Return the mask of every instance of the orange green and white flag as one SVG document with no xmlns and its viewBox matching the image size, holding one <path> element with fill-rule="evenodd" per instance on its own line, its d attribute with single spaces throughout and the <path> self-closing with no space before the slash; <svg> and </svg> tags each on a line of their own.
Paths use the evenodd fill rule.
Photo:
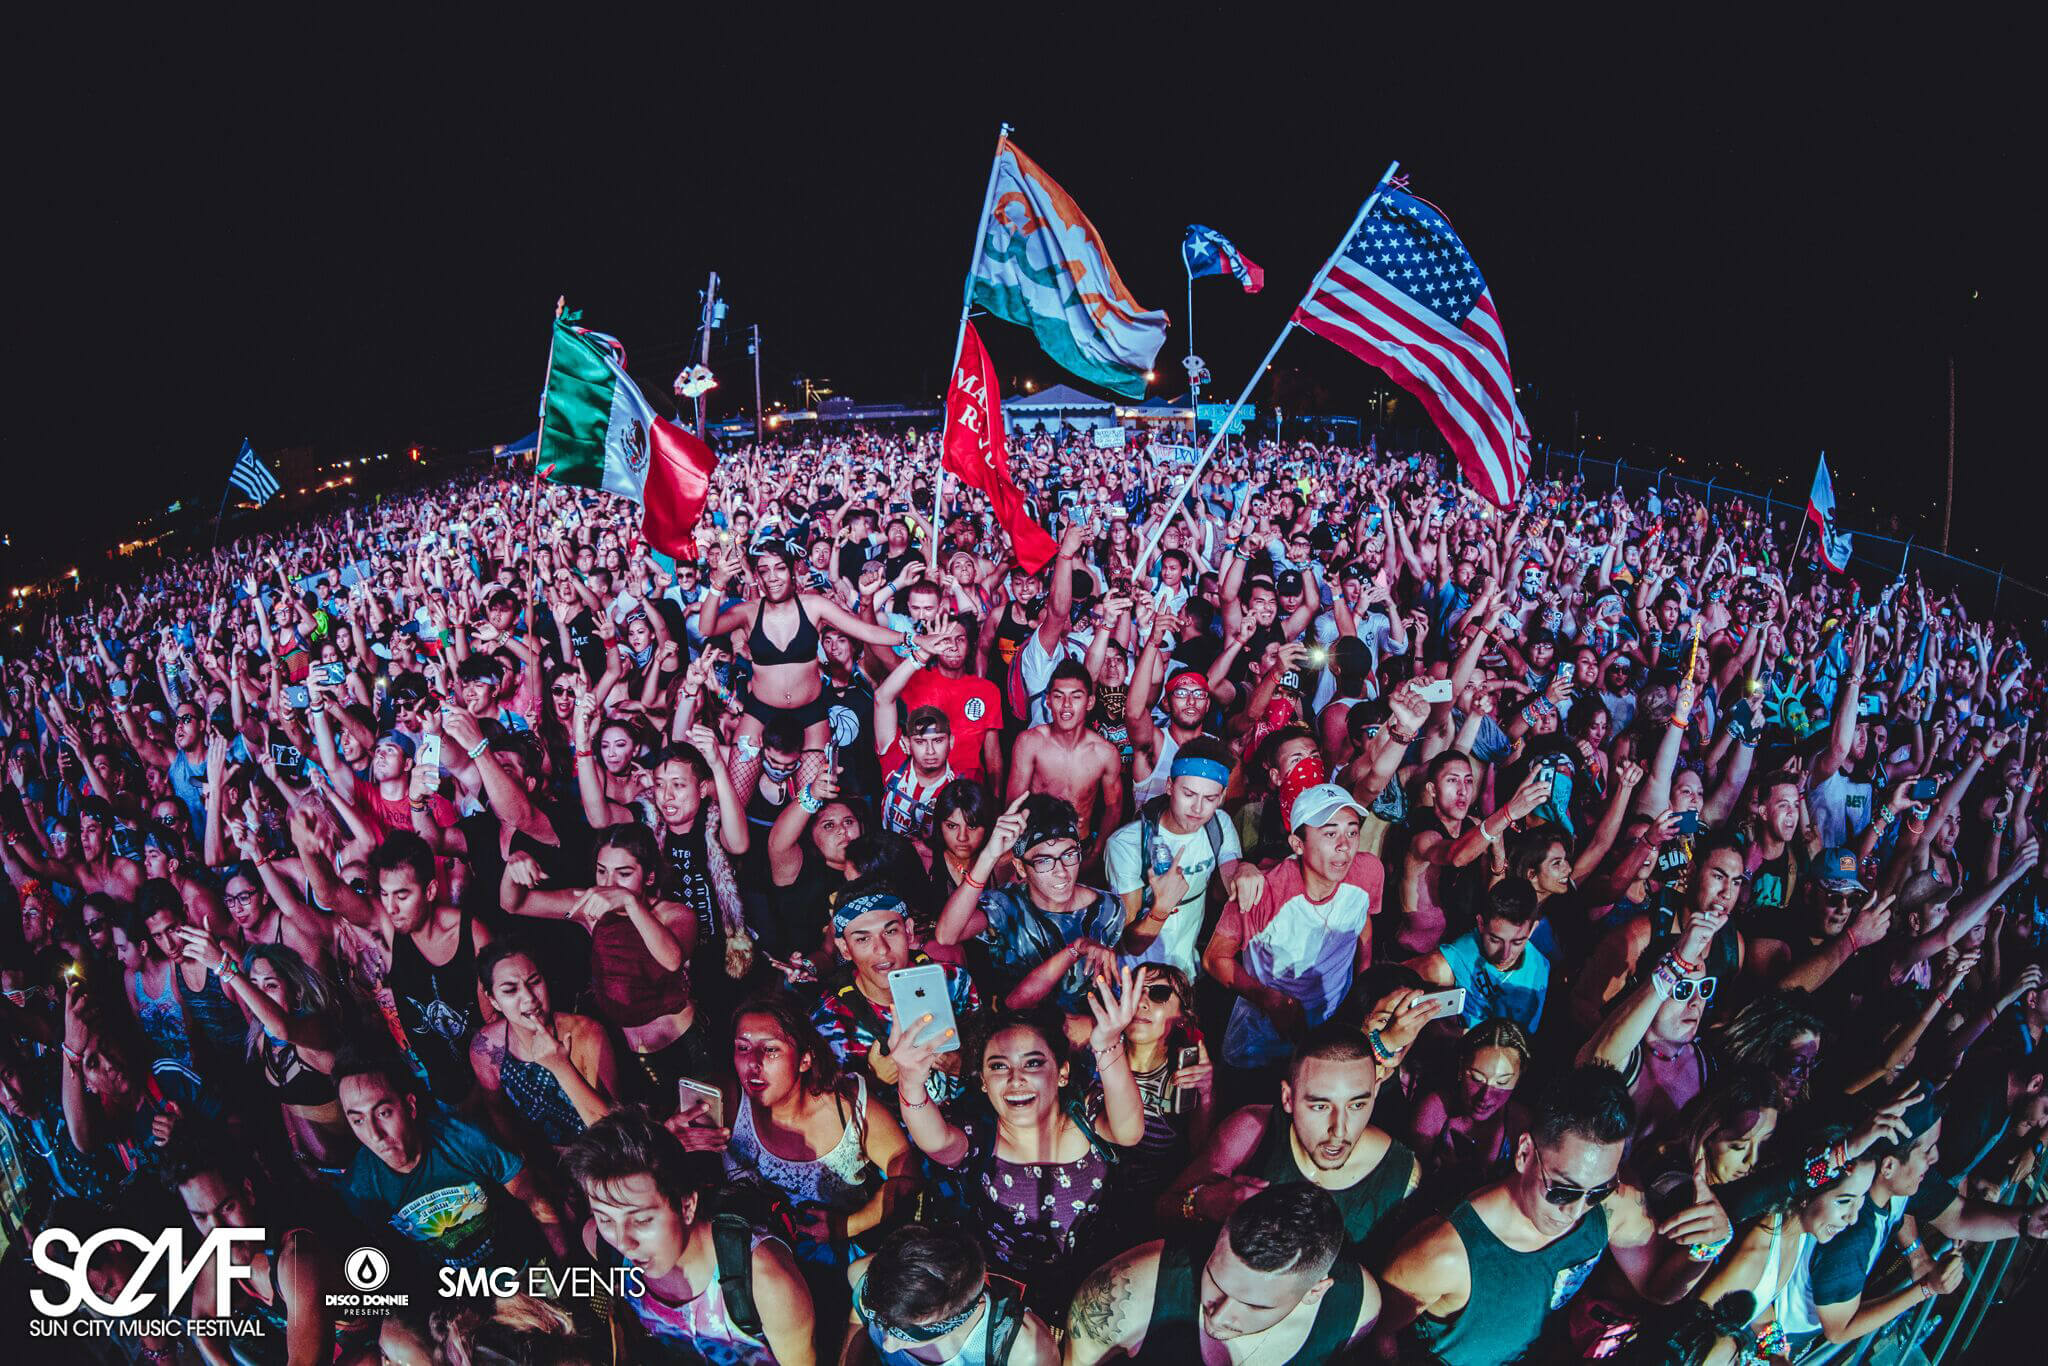
<svg viewBox="0 0 2048 1366">
<path fill-rule="evenodd" d="M 1167 334 L 1168 315 L 1139 305 L 1119 276 L 1096 229 L 1066 192 L 1006 138 L 998 154 L 990 211 L 972 278 L 972 301 L 1003 320 L 1030 328 L 1049 357 L 1079 378 L 1128 397 L 1142 398 L 1146 390 L 1145 372 L 1151 368 Z"/>
</svg>

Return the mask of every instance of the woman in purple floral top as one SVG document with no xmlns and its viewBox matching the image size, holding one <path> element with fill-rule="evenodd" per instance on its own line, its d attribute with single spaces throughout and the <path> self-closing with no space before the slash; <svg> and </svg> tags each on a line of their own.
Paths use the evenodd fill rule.
<svg viewBox="0 0 2048 1366">
<path fill-rule="evenodd" d="M 1128 1148 L 1144 1136 L 1144 1109 L 1121 1040 L 1140 999 L 1128 966 L 1116 982 L 1098 981 L 1087 1001 L 1095 1020 L 1089 1038 L 1103 1095 L 1101 1131 L 1092 1129 L 1065 1092 L 1072 1079 L 1068 1042 L 1057 1017 L 1000 1013 L 991 1018 L 970 1058 L 974 1077 L 994 1114 L 955 1125 L 927 1095 L 923 1084 L 938 1055 L 954 1042 L 949 1034 L 930 1039 L 915 1037 L 929 1019 L 899 1022 L 888 1043 L 899 1070 L 898 1090 L 904 1121 L 913 1141 L 934 1163 L 957 1171 L 968 1203 L 972 1230 L 992 1258 L 1027 1285 L 1026 1303 L 1058 1313 L 1089 1260 L 1073 1253 L 1107 1192 L 1111 1145 Z"/>
</svg>

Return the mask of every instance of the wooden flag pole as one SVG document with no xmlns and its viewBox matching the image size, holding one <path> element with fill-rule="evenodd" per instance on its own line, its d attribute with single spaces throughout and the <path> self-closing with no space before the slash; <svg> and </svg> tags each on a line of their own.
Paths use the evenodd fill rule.
<svg viewBox="0 0 2048 1366">
<path fill-rule="evenodd" d="M 977 222 L 969 266 L 963 287 L 963 300 L 952 358 L 946 373 L 937 465 L 934 480 L 934 502 L 928 551 L 930 565 L 935 572 L 939 564 L 940 534 L 944 524 L 944 502 L 945 472 L 944 458 L 945 424 L 953 378 L 964 347 L 964 337 L 971 310 L 975 269 L 980 259 L 1002 156 L 1012 126 L 1004 121 L 1000 126 L 998 140 Z M 999 395 L 996 408 L 1000 414 Z"/>
<path fill-rule="evenodd" d="M 1148 537 L 1133 567 L 1133 576 L 1144 570 L 1173 516 L 1195 487 L 1206 465 L 1240 411 L 1249 400 L 1253 389 L 1296 325 L 1290 313 L 1290 318 L 1265 355 L 1256 366 L 1238 398 L 1218 425 L 1176 495 L 1165 506 L 1164 513 Z M 1333 266 L 1336 258 L 1351 241 L 1398 168 L 1398 161 L 1391 163 L 1359 209 L 1339 244 L 1309 284 L 1296 311 L 1312 299 Z"/>
</svg>

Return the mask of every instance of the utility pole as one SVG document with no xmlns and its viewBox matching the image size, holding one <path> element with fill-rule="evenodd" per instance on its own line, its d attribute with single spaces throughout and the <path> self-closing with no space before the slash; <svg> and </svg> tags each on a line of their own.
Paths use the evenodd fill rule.
<svg viewBox="0 0 2048 1366">
<path fill-rule="evenodd" d="M 714 321 L 719 312 L 717 301 L 718 273 L 714 270 L 709 273 L 708 285 L 702 296 L 700 324 L 700 364 L 708 369 L 709 352 Z M 695 400 L 696 433 L 700 439 L 707 439 L 705 427 L 706 417 L 706 397 L 701 392 Z"/>
<path fill-rule="evenodd" d="M 756 443 L 757 447 L 763 443 L 763 426 L 759 325 L 754 323 L 751 327 L 750 353 L 753 359 L 755 395 L 756 399 L 755 412 Z"/>
<path fill-rule="evenodd" d="M 1956 442 L 1956 382 L 1955 361 L 1952 354 L 1948 359 L 1948 427 L 1946 489 L 1943 510 L 1941 548 L 1945 555 L 1949 550 L 1954 488 Z"/>
</svg>

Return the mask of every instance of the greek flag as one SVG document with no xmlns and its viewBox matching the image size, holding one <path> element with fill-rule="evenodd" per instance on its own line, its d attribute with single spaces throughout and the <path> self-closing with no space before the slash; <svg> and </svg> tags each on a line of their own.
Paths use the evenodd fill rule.
<svg viewBox="0 0 2048 1366">
<path fill-rule="evenodd" d="M 245 438 L 230 475 L 230 483 L 245 493 L 259 505 L 265 504 L 280 491 L 280 485 L 274 476 L 261 461 Z"/>
</svg>

